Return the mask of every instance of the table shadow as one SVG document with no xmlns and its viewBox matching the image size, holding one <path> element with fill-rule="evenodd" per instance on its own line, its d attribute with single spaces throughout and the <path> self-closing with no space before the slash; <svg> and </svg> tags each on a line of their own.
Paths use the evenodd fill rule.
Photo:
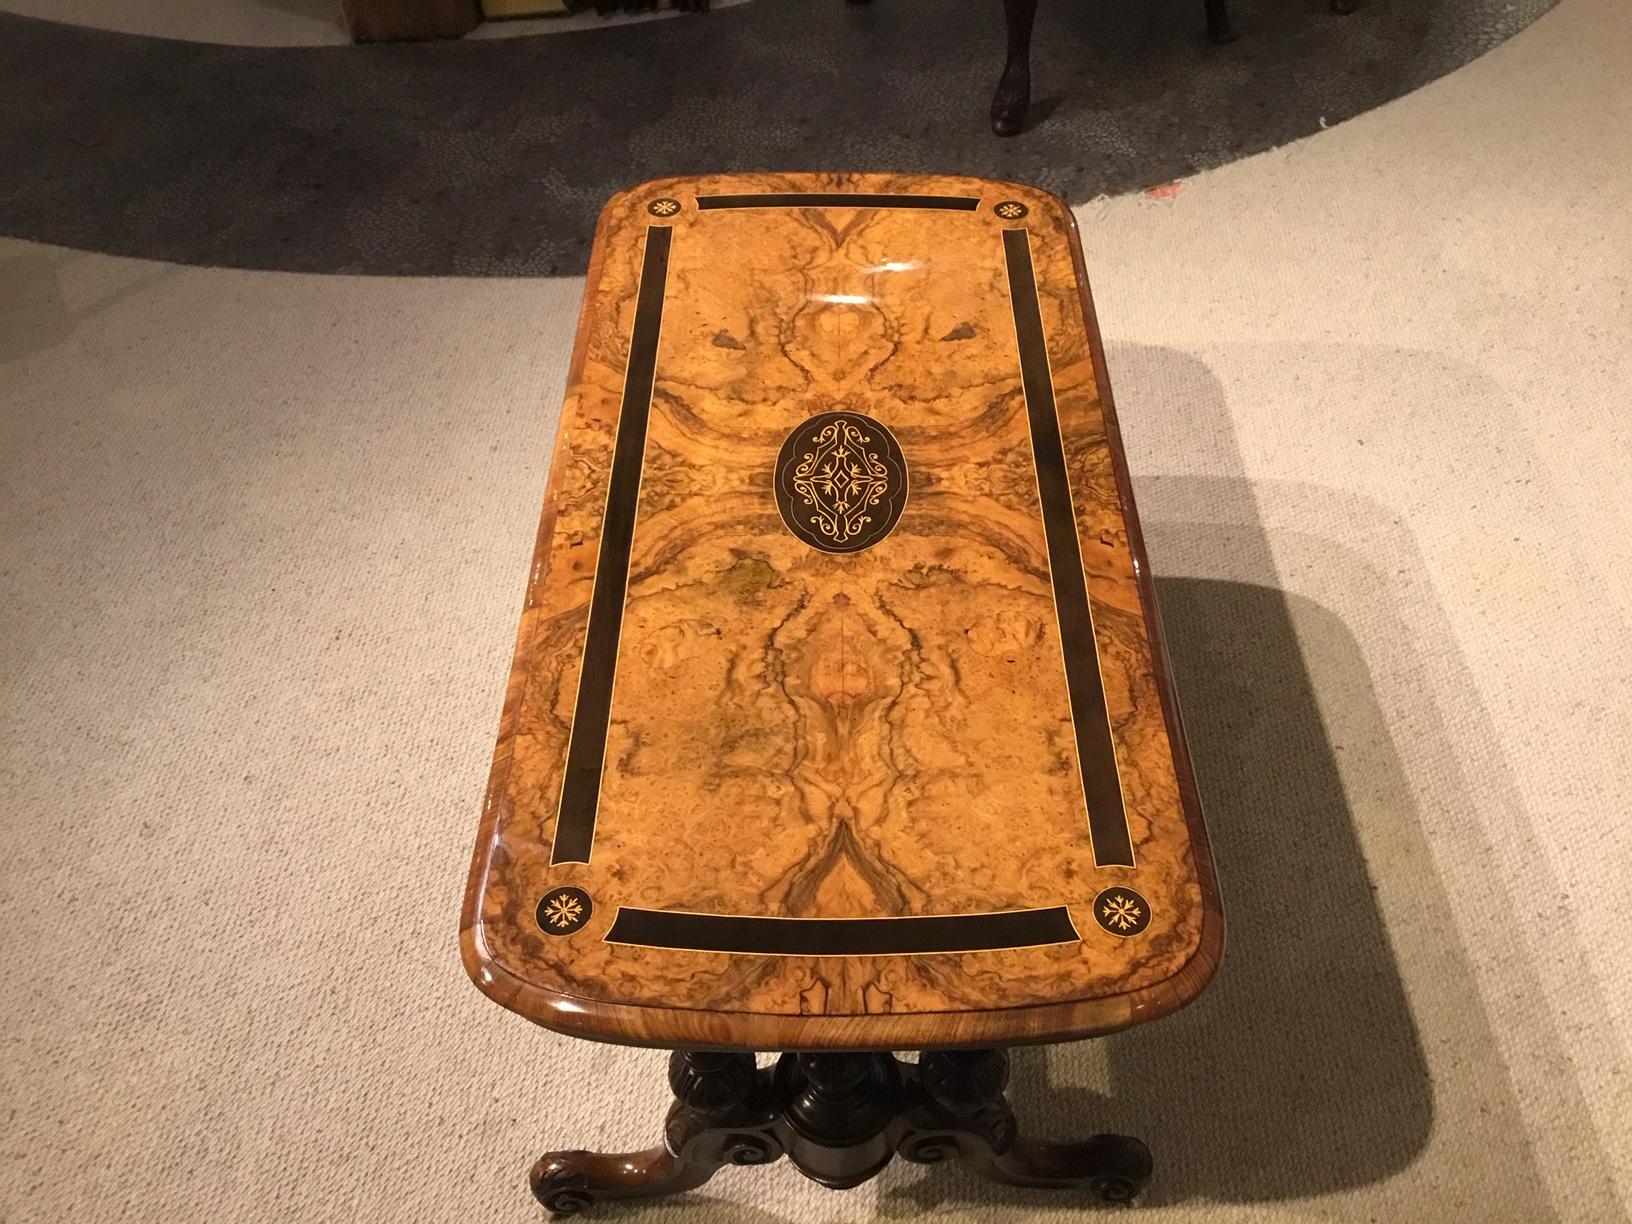
<svg viewBox="0 0 1632 1224">
<path fill-rule="evenodd" d="M 1461 1218 L 1536 1224 L 1558 1218 L 1530 1131 L 1532 1105 L 1517 1094 L 1425 831 L 1406 733 L 1431 746 L 1450 735 L 1431 696 L 1413 698 L 1414 652 L 1455 650 L 1454 639 L 1414 640 L 1383 616 L 1363 641 L 1332 607 L 1284 589 L 1277 554 L 1295 561 L 1305 589 L 1362 593 L 1379 600 L 1432 587 L 1410 536 L 1392 517 L 1324 489 L 1395 564 L 1385 576 L 1338 542 L 1280 532 L 1272 549 L 1217 377 L 1195 356 L 1157 346 L 1117 345 L 1110 351 L 1129 440 L 1138 493 L 1156 572 L 1209 576 L 1157 578 L 1156 591 L 1224 897 L 1228 943 L 1220 974 L 1189 1009 L 1098 1041 L 1015 1050 L 1011 1094 L 1027 1135 L 1071 1139 L 1106 1130 L 1141 1136 L 1154 1150 L 1157 1174 L 1144 1199 L 1149 1206 L 1284 1203 L 1376 1187 L 1346 1209 L 1393 1219 Z M 879 1177 L 874 1218 L 1035 1218 L 1084 1211 L 1083 1194 L 1018 1190 L 979 1180 L 952 1163 L 927 1170 L 897 1161 Z M 762 1213 L 698 1195 L 676 1205 L 680 1218 L 760 1220 Z M 1606 1165 L 1588 1123 L 1571 1137 L 1588 1172 Z M 1465 720 L 1478 717 L 1478 691 L 1466 685 L 1444 700 Z M 1140 456 L 1145 439 L 1184 441 L 1178 454 Z M 1379 883 L 1389 890 L 1388 923 L 1376 896 Z M 1553 1126 L 1585 1115 L 1577 1102 Z M 1392 676 L 1386 704 L 1376 678 Z"/>
<path fill-rule="evenodd" d="M 1155 1151 L 1159 1170 L 1146 1199 L 1154 1204 L 1201 1196 L 1229 1201 L 1301 1197 L 1379 1180 L 1408 1165 L 1428 1142 L 1435 1095 L 1315 697 L 1285 595 L 1269 587 L 1227 581 L 1159 579 L 1158 595 L 1224 895 L 1227 945 L 1223 968 L 1196 1004 L 1170 1018 L 1092 1043 L 1015 1051 L 1012 1096 L 1030 1133 L 1066 1136 L 1104 1128 L 1137 1134 Z M 922 1179 L 892 1192 L 922 1207 L 978 1187 L 970 1178 Z M 1300 608 L 1299 627 L 1346 639 L 1344 626 L 1313 608 Z M 1345 662 L 1363 682 L 1364 663 L 1350 638 Z M 1009 1202 L 1014 1191 L 993 1189 Z"/>
<path fill-rule="evenodd" d="M 1268 586 L 1182 577 L 1158 581 L 1158 597 L 1225 898 L 1227 964 L 1197 1006 L 1159 1026 L 1112 1036 L 1105 1042 L 1111 1092 L 1131 1103 L 1130 1126 L 1165 1155 L 1152 1201 L 1202 1194 L 1224 1200 L 1282 1199 L 1374 1182 L 1403 1169 L 1425 1148 L 1435 1118 L 1435 1091 L 1351 811 L 1335 748 L 1329 741 L 1306 658 L 1322 659 L 1321 685 L 1346 695 L 1347 725 L 1363 724 L 1368 745 L 1389 744 L 1388 720 L 1376 703 L 1362 650 L 1342 621 L 1326 609 Z M 1370 763 L 1389 775 L 1378 783 L 1406 796 L 1403 768 L 1391 754 Z M 1034 1059 L 1023 1074 L 1043 1071 Z M 1396 816 L 1416 827 L 1411 811 Z"/>
<path fill-rule="evenodd" d="M 1195 1004 L 1174 1016 L 1093 1042 L 1015 1051 L 1012 1096 L 1027 1134 L 1070 1138 L 1105 1130 L 1139 1135 L 1153 1147 L 1158 1171 L 1144 1201 L 1157 1206 L 1188 1200 L 1267 1203 L 1335 1193 L 1393 1179 L 1423 1159 L 1436 1133 L 1461 1148 L 1417 1188 L 1458 1197 L 1458 1211 L 1517 1222 L 1554 1218 L 1523 1116 L 1426 838 L 1413 784 L 1394 737 L 1404 729 L 1436 739 L 1445 734 L 1429 707 L 1385 710 L 1361 641 L 1333 609 L 1286 591 L 1247 476 L 1223 389 L 1207 364 L 1174 349 L 1123 344 L 1108 354 L 1124 420 L 1134 471 L 1208 473 L 1143 476 L 1136 483 L 1155 571 L 1210 576 L 1156 578 L 1157 596 L 1223 894 L 1227 945 L 1220 973 Z M 1016 1193 L 949 1169 L 932 1177 L 889 1174 L 881 1209 L 894 1217 L 956 1203 L 1014 1206 Z M 1316 555 L 1328 581 L 1362 590 L 1387 581 L 1334 546 Z M 1378 882 L 1411 899 L 1391 930 L 1376 899 Z M 1020 1192 L 1035 1210 L 1080 1211 L 1076 1196 Z M 1141 435 L 1184 442 L 1177 454 L 1140 454 Z M 1407 536 L 1395 543 L 1414 584 L 1420 562 Z M 1431 1019 L 1438 1058 L 1431 1074 L 1421 1030 Z M 1366 813 L 1363 840 L 1354 805 Z"/>
</svg>

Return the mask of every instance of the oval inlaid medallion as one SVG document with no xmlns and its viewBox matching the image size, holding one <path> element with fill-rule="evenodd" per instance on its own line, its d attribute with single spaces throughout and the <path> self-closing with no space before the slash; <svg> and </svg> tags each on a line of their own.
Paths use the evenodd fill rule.
<svg viewBox="0 0 1632 1224">
<path fill-rule="evenodd" d="M 846 553 L 864 550 L 882 540 L 895 526 L 907 501 L 907 469 L 902 450 L 889 430 L 879 421 L 855 412 L 828 412 L 809 418 L 789 434 L 778 455 L 774 483 L 777 506 L 788 529 L 809 545 L 826 552 Z"/>
</svg>

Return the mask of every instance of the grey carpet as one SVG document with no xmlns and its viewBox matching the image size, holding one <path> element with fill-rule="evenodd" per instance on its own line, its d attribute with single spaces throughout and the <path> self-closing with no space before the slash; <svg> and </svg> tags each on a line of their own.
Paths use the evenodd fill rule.
<svg viewBox="0 0 1632 1224">
<path fill-rule="evenodd" d="M 1237 43 L 1220 49 L 1204 41 L 1200 0 L 1045 3 L 1035 38 L 1033 127 L 1010 141 L 991 137 L 984 115 L 1001 61 L 1002 21 L 995 1 L 953 6 L 938 0 L 880 0 L 864 9 L 800 0 L 764 0 L 702 16 L 545 37 L 413 45 L 266 49 L 161 40 L 0 15 L 0 235 L 181 263 L 322 272 L 527 276 L 582 272 L 597 208 L 613 190 L 651 176 L 712 170 L 833 169 L 964 172 L 1036 182 L 1079 202 L 1173 180 L 1288 141 L 1397 97 L 1476 57 L 1545 12 L 1551 0 L 1372 0 L 1349 18 L 1330 15 L 1323 0 L 1236 0 Z"/>
</svg>

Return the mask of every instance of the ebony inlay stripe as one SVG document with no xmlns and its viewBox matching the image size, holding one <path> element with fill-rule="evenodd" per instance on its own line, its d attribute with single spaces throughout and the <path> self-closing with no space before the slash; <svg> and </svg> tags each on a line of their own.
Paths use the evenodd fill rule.
<svg viewBox="0 0 1632 1224">
<path fill-rule="evenodd" d="M 661 325 L 672 228 L 654 225 L 647 228 L 644 254 L 610 474 L 596 570 L 551 860 L 554 864 L 589 861 L 594 835 L 609 718 Z"/>
<path fill-rule="evenodd" d="M 979 197 L 896 194 L 834 192 L 830 193 L 782 193 L 736 194 L 695 197 L 698 209 L 830 207 L 923 209 L 976 212 L 980 203 Z"/>
<path fill-rule="evenodd" d="M 1028 234 L 1024 229 L 1003 230 L 1004 250 L 1049 561 L 1081 776 L 1096 866 L 1134 865 L 1134 854 L 1125 811 L 1068 480 Z"/>
<path fill-rule="evenodd" d="M 782 918 L 620 908 L 605 941 L 612 943 L 681 950 L 773 956 L 862 956 L 935 954 L 1011 949 L 1077 942 L 1080 938 L 1064 905 L 1047 908 L 964 915 L 943 915 L 890 918 Z"/>
</svg>

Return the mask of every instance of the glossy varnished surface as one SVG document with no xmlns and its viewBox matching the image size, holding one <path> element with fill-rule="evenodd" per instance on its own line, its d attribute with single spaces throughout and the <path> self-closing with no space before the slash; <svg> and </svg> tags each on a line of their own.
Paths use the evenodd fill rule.
<svg viewBox="0 0 1632 1224">
<path fill-rule="evenodd" d="M 768 1049 L 999 1044 L 1102 1033 L 1182 1006 L 1212 975 L 1223 937 L 1210 863 L 1155 631 L 1149 591 L 1069 212 L 1048 194 L 1015 185 L 945 177 L 727 176 L 651 183 L 612 199 L 603 215 L 466 904 L 462 945 L 471 975 L 492 997 L 554 1028 L 613 1040 Z"/>
</svg>

